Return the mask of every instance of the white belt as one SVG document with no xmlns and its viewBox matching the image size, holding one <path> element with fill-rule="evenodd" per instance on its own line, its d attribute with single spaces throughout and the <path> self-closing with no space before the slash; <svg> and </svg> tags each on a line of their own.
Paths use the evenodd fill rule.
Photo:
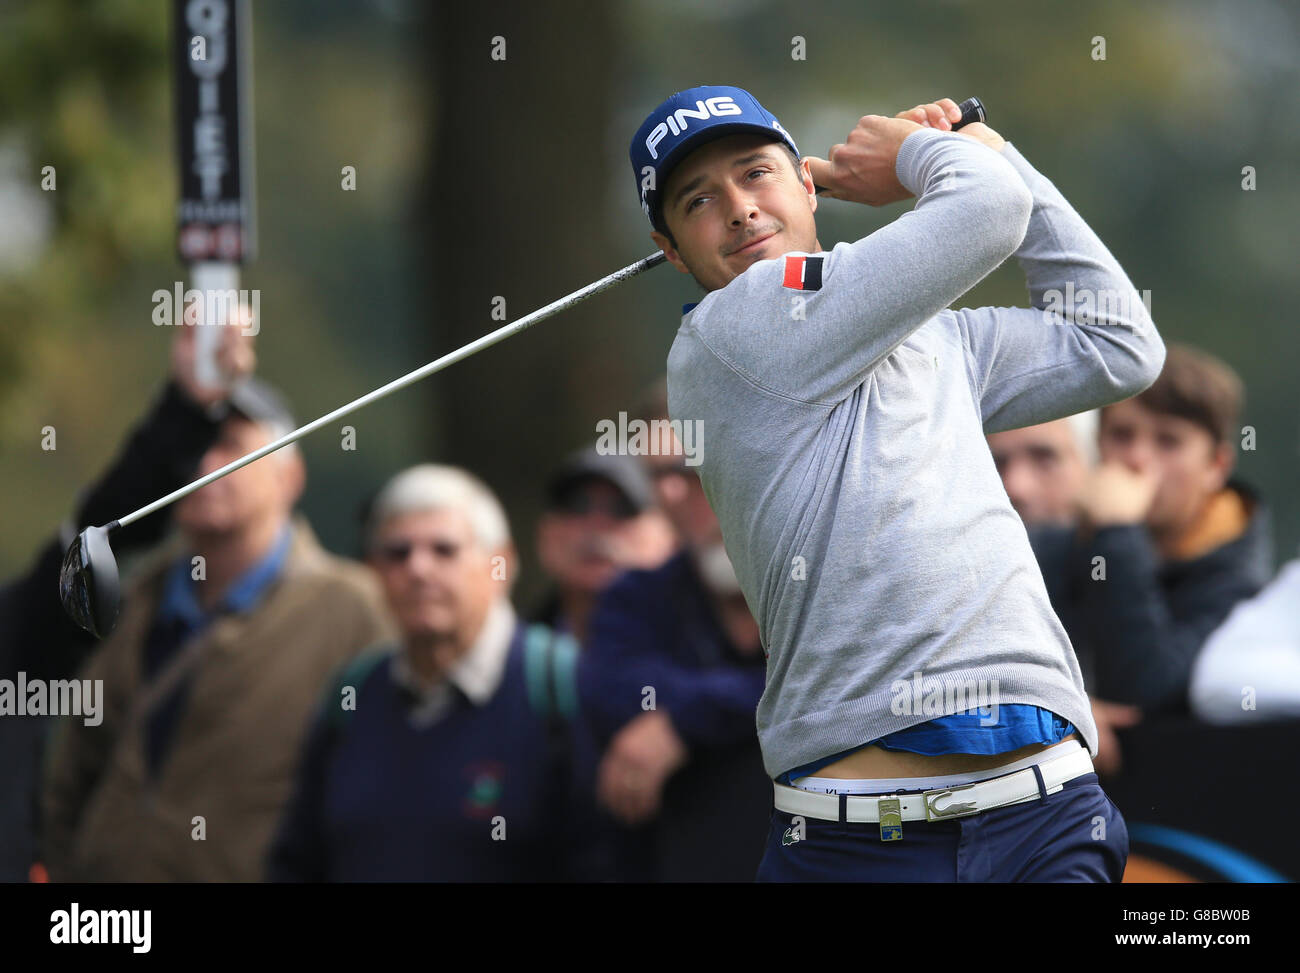
<svg viewBox="0 0 1300 973">
<path fill-rule="evenodd" d="M 897 801 L 898 805 L 886 805 L 891 816 L 901 809 L 901 821 L 935 821 L 972 815 L 993 809 L 1036 800 L 1041 796 L 1034 768 L 1027 769 L 976 783 L 930 790 L 920 793 L 846 797 L 846 822 L 880 823 L 880 801 Z M 775 783 L 775 807 L 783 812 L 836 822 L 840 820 L 840 795 L 817 793 Z M 1037 765 L 1047 794 L 1060 792 L 1065 782 L 1094 771 L 1088 750 L 1081 747 L 1068 754 Z"/>
</svg>

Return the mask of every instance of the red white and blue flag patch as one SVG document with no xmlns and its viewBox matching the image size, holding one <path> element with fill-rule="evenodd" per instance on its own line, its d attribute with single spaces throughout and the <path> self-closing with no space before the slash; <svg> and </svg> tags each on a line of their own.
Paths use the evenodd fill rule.
<svg viewBox="0 0 1300 973">
<path fill-rule="evenodd" d="M 824 256 L 799 256 L 791 255 L 785 257 L 785 266 L 783 286 L 789 288 L 803 290 L 819 290 L 822 283 L 822 267 Z"/>
</svg>

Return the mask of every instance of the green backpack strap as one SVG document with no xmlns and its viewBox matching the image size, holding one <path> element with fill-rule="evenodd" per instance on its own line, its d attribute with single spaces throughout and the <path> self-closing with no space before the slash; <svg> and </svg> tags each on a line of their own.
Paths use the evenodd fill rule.
<svg viewBox="0 0 1300 973">
<path fill-rule="evenodd" d="M 329 731 L 333 735 L 341 731 L 354 710 L 346 710 L 341 705 L 341 695 L 344 688 L 350 686 L 359 693 L 360 687 L 376 667 L 392 655 L 391 648 L 377 647 L 363 652 L 343 665 L 332 682 L 325 701 Z"/>
<path fill-rule="evenodd" d="M 546 625 L 538 623 L 529 625 L 525 633 L 524 656 L 524 672 L 529 704 L 536 713 L 548 721 L 555 719 L 566 722 L 572 719 L 577 712 L 576 665 L 579 651 L 577 643 L 570 635 L 556 632 Z"/>
</svg>

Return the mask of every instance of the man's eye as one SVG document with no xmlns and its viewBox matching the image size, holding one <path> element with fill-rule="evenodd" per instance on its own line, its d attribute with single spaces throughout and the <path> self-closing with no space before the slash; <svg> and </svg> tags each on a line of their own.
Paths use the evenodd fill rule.
<svg viewBox="0 0 1300 973">
<path fill-rule="evenodd" d="M 753 170 L 749 173 L 750 177 L 756 173 L 765 173 L 767 170 L 759 168 Z"/>
<path fill-rule="evenodd" d="M 700 202 L 704 197 L 697 197 L 690 201 L 687 206 L 687 212 L 689 212 L 695 208 L 696 203 Z"/>
</svg>

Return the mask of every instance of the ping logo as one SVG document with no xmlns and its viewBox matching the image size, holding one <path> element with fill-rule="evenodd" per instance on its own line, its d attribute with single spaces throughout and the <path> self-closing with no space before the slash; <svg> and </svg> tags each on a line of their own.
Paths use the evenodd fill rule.
<svg viewBox="0 0 1300 973">
<path fill-rule="evenodd" d="M 704 100 L 697 101 L 695 110 L 683 106 L 670 114 L 654 128 L 646 139 L 646 147 L 652 159 L 658 159 L 657 146 L 669 133 L 677 137 L 687 130 L 689 117 L 705 121 L 711 116 L 722 117 L 744 114 L 742 109 L 731 96 L 718 96 Z"/>
<path fill-rule="evenodd" d="M 785 257 L 785 268 L 783 280 L 783 287 L 801 290 L 819 290 L 822 284 L 822 267 L 824 258 L 820 256 L 799 256 L 791 255 Z"/>
</svg>

